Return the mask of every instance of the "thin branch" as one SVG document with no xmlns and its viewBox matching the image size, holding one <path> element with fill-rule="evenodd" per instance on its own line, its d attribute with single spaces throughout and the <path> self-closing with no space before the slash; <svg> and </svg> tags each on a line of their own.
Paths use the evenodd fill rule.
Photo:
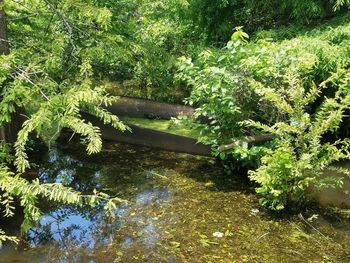
<svg viewBox="0 0 350 263">
<path fill-rule="evenodd" d="M 54 139 L 55 141 L 56 136 L 59 135 L 60 131 L 60 125 L 58 125 L 57 130 L 49 140 L 48 143 L 48 148 L 51 148 L 51 143 Z"/>
<path fill-rule="evenodd" d="M 73 32 L 71 25 L 68 22 L 65 16 L 59 11 L 58 10 L 51 2 L 47 0 L 43 0 L 51 9 L 58 17 L 60 17 L 65 26 L 71 36 Z"/>
<path fill-rule="evenodd" d="M 257 241 L 266 236 L 271 233 L 269 232 L 268 232 L 264 234 L 255 239 L 255 241 Z"/>
<path fill-rule="evenodd" d="M 77 58 L 74 54 L 77 48 L 76 47 L 73 40 L 73 31 L 72 27 L 68 21 L 67 17 L 63 14 L 48 0 L 43 0 L 58 17 L 60 18 L 68 32 L 69 41 L 72 46 L 71 56 L 72 55 L 76 60 Z"/>
<path fill-rule="evenodd" d="M 70 137 L 68 141 L 69 143 L 71 141 L 76 133 L 75 130 Z"/>
<path fill-rule="evenodd" d="M 305 219 L 301 213 L 299 213 L 298 216 L 302 221 L 314 230 L 319 234 L 326 239 L 328 239 L 330 238 L 326 236 L 321 232 L 317 229 L 311 224 L 306 220 Z"/>
<path fill-rule="evenodd" d="M 26 5 L 22 3 L 19 1 L 13 0 L 11 1 L 19 5 L 28 10 L 31 10 L 26 6 L 24 6 Z"/>
<path fill-rule="evenodd" d="M 217 150 L 220 152 L 221 152 L 232 149 L 232 148 L 240 146 L 244 144 L 244 143 L 251 144 L 257 144 L 265 142 L 270 140 L 274 137 L 273 136 L 272 134 L 265 134 L 267 135 L 253 136 L 249 136 L 242 138 L 244 139 L 234 141 L 233 143 L 226 145 L 219 146 Z"/>
<path fill-rule="evenodd" d="M 46 95 L 45 95 L 43 91 L 39 88 L 39 91 L 44 98 L 48 101 L 49 101 L 49 97 Z"/>
<path fill-rule="evenodd" d="M 24 19 L 35 16 L 39 15 L 36 13 L 32 13 L 34 14 L 30 14 L 23 16 L 15 18 L 8 18 L 8 21 L 16 21 Z"/>
<path fill-rule="evenodd" d="M 26 72 L 19 67 L 16 66 L 16 68 L 19 72 L 18 71 L 18 75 L 24 79 L 25 81 L 34 86 L 38 88 L 39 90 L 39 91 L 44 98 L 48 101 L 49 101 L 49 97 L 42 91 L 42 89 L 27 76 L 27 72 Z"/>
<path fill-rule="evenodd" d="M 44 31 L 45 33 L 45 35 L 47 35 L 49 31 L 51 25 L 54 15 L 55 14 L 52 14 L 48 23 Z"/>
<path fill-rule="evenodd" d="M 12 42 L 7 39 L 1 38 L 0 37 L 0 41 L 3 42 L 11 43 Z"/>
</svg>

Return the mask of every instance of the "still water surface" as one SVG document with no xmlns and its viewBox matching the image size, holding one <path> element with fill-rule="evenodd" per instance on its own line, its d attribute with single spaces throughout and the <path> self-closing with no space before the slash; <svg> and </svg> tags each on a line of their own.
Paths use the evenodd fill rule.
<svg viewBox="0 0 350 263">
<path fill-rule="evenodd" d="M 42 202 L 43 216 L 39 224 L 26 235 L 18 248 L 8 247 L 0 252 L 0 262 L 132 262 L 281 262 L 350 262 L 350 224 L 348 220 L 329 217 L 322 212 L 308 211 L 298 215 L 278 219 L 270 216 L 259 209 L 255 194 L 239 175 L 229 176 L 225 175 L 220 165 L 212 159 L 119 144 L 107 144 L 99 155 L 86 156 L 80 148 L 63 148 L 52 150 L 43 158 L 39 167 L 39 178 L 45 182 L 62 182 L 82 192 L 90 192 L 96 188 L 129 201 L 118 206 L 115 220 L 106 217 L 102 208 L 94 209 L 83 207 L 59 206 Z"/>
</svg>

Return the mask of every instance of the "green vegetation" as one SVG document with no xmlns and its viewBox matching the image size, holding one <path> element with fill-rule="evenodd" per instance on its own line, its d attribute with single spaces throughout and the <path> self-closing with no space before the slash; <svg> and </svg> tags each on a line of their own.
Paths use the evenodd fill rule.
<svg viewBox="0 0 350 263">
<path fill-rule="evenodd" d="M 317 188 L 342 185 L 342 181 L 320 176 L 322 171 L 336 161 L 349 157 L 350 51 L 350 16 L 346 14 L 350 6 L 349 0 L 257 1 L 223 0 L 208 1 L 198 0 L 124 0 L 120 1 L 80 0 L 42 0 L 22 1 L 0 0 L 0 160 L 0 188 L 1 216 L 13 217 L 16 203 L 24 209 L 23 231 L 27 230 L 40 216 L 38 205 L 41 198 L 76 205 L 105 203 L 107 210 L 113 210 L 116 199 L 99 192 L 81 193 L 59 183 L 47 184 L 29 178 L 25 172 L 36 167 L 28 159 L 41 140 L 49 147 L 54 144 L 63 129 L 69 129 L 80 136 L 89 154 L 102 150 L 101 129 L 82 119 L 81 110 L 87 111 L 118 130 L 124 131 L 129 128 L 117 117 L 104 109 L 118 98 L 114 95 L 129 95 L 169 102 L 185 102 L 196 107 L 195 118 L 203 116 L 209 121 L 202 125 L 194 125 L 187 119 L 183 121 L 190 131 L 176 125 L 170 127 L 162 121 L 135 121 L 146 126 L 197 137 L 199 141 L 213 146 L 213 154 L 230 163 L 236 158 L 250 165 L 249 178 L 255 182 L 261 204 L 269 209 L 280 211 L 308 200 L 305 192 L 311 185 Z M 271 133 L 274 139 L 266 144 L 249 148 L 246 144 L 219 152 L 217 147 L 247 136 Z M 14 237 L 8 237 L 0 228 L 0 242 Z"/>
<path fill-rule="evenodd" d="M 0 113 L 1 138 L 2 142 L 0 150 L 2 156 L 0 173 L 1 205 L 2 203 L 1 216 L 8 217 L 14 216 L 15 202 L 24 208 L 24 220 L 21 228 L 26 232 L 33 223 L 40 218 L 40 211 L 37 206 L 40 198 L 46 198 L 57 202 L 95 205 L 101 201 L 105 202 L 108 209 L 113 210 L 115 198 L 108 201 L 106 194 L 92 193 L 85 196 L 59 184 L 40 184 L 38 180 L 27 180 L 23 174 L 31 166 L 26 151 L 33 134 L 39 137 L 49 145 L 58 137 L 62 128 L 69 128 L 86 138 L 86 148 L 89 153 L 96 153 L 103 147 L 99 129 L 81 119 L 80 110 L 83 106 L 88 111 L 118 129 L 123 130 L 127 128 L 118 118 L 101 107 L 109 104 L 116 99 L 108 96 L 103 87 L 92 87 L 93 66 L 96 58 L 108 53 L 109 43 L 114 42 L 116 35 L 110 31 L 112 13 L 105 7 L 98 6 L 91 1 L 79 2 L 64 1 L 59 4 L 48 0 L 21 3 L 12 1 L 1 2 L 2 6 L 1 14 L 3 19 L 3 9 L 8 14 L 6 25 L 4 18 L 0 24 L 2 56 L 0 58 L 1 70 L 0 74 L 1 90 Z M 23 123 L 20 132 L 16 129 Z M 2 234 L 0 240 L 7 238 Z M 6 39 L 6 31 L 8 31 L 8 39 Z"/>
<path fill-rule="evenodd" d="M 131 118 L 123 117 L 121 120 L 127 124 L 132 124 L 143 127 L 156 130 L 162 131 L 173 134 L 183 136 L 194 138 L 200 138 L 200 132 L 199 132 L 201 125 L 193 123 L 189 120 L 184 124 L 184 118 L 180 119 L 180 122 L 178 119 L 168 120 L 156 119 L 134 118 L 136 117 Z"/>
<path fill-rule="evenodd" d="M 327 178 L 319 179 L 324 168 L 329 166 L 335 161 L 349 158 L 348 151 L 348 140 L 339 140 L 348 136 L 349 85 L 349 74 L 350 62 L 349 57 L 350 31 L 349 16 L 344 16 L 317 28 L 302 33 L 291 39 L 276 41 L 270 38 L 258 39 L 248 43 L 248 35 L 238 27 L 225 48 L 204 50 L 198 57 L 193 59 L 182 57 L 180 63 L 178 77 L 186 80 L 193 88 L 191 95 L 187 100 L 189 104 L 200 105 L 196 110 L 196 115 L 206 115 L 210 121 L 201 131 L 200 141 L 214 146 L 214 154 L 226 159 L 233 156 L 258 169 L 250 172 L 250 178 L 258 184 L 257 191 L 261 197 L 261 203 L 270 209 L 279 210 L 306 201 L 305 191 L 311 184 L 321 187 L 341 186 L 342 181 Z M 264 133 L 273 134 L 275 139 L 269 147 L 237 147 L 224 152 L 217 152 L 216 147 L 224 144 L 228 144 L 247 135 L 258 134 Z M 270 37 L 281 32 L 265 31 L 257 35 Z M 294 31 L 294 27 L 284 28 L 284 32 Z"/>
<path fill-rule="evenodd" d="M 339 14 L 347 12 L 346 5 L 349 5 L 349 1 L 339 0 L 323 0 L 319 1 L 309 0 L 283 0 L 279 1 L 275 0 L 263 1 L 245 0 L 247 1 L 237 0 L 192 0 L 190 12 L 193 22 L 202 30 L 205 38 L 216 43 L 225 43 L 231 34 L 233 28 L 240 25 L 244 26 L 249 33 L 253 33 L 265 29 L 277 28 L 291 23 L 298 24 L 312 23 L 335 15 L 335 13 Z"/>
<path fill-rule="evenodd" d="M 282 210 L 289 204 L 299 204 L 305 200 L 305 191 L 312 183 L 315 188 L 342 186 L 341 178 L 326 177 L 320 178 L 323 169 L 328 168 L 336 161 L 350 158 L 349 145 L 349 139 L 340 139 L 329 142 L 323 142 L 322 137 L 326 132 L 337 130 L 344 117 L 344 110 L 350 107 L 349 80 L 350 74 L 343 74 L 327 81 L 335 81 L 339 79 L 338 89 L 334 98 L 325 98 L 312 117 L 305 109 L 316 100 L 321 92 L 321 89 L 326 87 L 327 83 L 323 83 L 318 87 L 314 85 L 307 90 L 292 72 L 286 76 L 287 80 L 284 89 L 277 92 L 269 87 L 265 87 L 260 83 L 256 83 L 255 91 L 268 101 L 274 104 L 281 113 L 286 115 L 286 120 L 277 122 L 271 127 L 256 121 L 248 121 L 248 125 L 255 127 L 276 136 L 274 149 L 266 149 L 265 155 L 262 159 L 262 165 L 255 171 L 250 171 L 250 178 L 259 184 L 256 190 L 261 196 L 260 203 L 273 210 Z"/>
</svg>

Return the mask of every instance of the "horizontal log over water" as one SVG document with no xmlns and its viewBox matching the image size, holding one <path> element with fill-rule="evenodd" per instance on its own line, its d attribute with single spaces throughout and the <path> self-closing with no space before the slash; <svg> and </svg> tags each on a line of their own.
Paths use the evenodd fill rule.
<svg viewBox="0 0 350 263">
<path fill-rule="evenodd" d="M 131 117 L 154 118 L 171 119 L 172 117 L 176 117 L 180 115 L 191 116 L 194 114 L 194 108 L 188 106 L 157 102 L 149 100 L 136 98 L 126 97 L 119 97 L 121 98 L 107 108 L 110 112 L 119 116 Z"/>
<path fill-rule="evenodd" d="M 83 118 L 88 121 L 99 127 L 100 127 L 103 139 L 112 141 L 121 142 L 137 145 L 151 147 L 169 151 L 185 153 L 196 155 L 207 156 L 211 156 L 211 147 L 200 143 L 197 143 L 196 139 L 191 138 L 172 134 L 163 132 L 128 124 L 132 131 L 133 132 L 121 132 L 113 128 L 112 126 L 103 124 L 98 118 L 82 111 Z"/>
<path fill-rule="evenodd" d="M 265 142 L 270 140 L 274 137 L 270 134 L 265 134 L 267 135 L 252 136 L 248 136 L 242 139 L 235 141 L 232 143 L 227 145 L 223 145 L 218 147 L 218 151 L 221 152 L 232 149 L 233 148 L 238 146 L 242 146 L 244 144 L 253 145 Z"/>
</svg>

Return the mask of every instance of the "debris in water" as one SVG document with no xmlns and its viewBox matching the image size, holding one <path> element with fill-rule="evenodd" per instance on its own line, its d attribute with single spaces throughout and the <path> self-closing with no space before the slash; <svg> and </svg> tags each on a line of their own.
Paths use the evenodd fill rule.
<svg viewBox="0 0 350 263">
<path fill-rule="evenodd" d="M 254 214 L 255 214 L 259 213 L 259 209 L 251 209 L 251 213 Z"/>
<path fill-rule="evenodd" d="M 214 232 L 213 235 L 214 237 L 221 238 L 224 236 L 224 233 L 220 232 Z"/>
</svg>

